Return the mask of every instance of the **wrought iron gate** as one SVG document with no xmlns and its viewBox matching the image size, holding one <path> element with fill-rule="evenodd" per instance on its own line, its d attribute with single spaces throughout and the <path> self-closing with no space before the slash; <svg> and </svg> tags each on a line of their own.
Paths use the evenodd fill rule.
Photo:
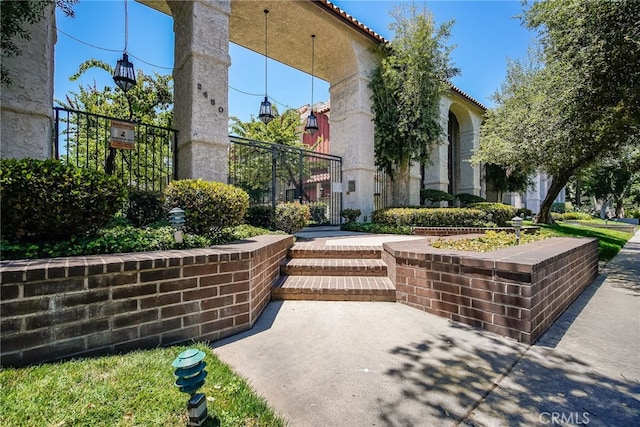
<svg viewBox="0 0 640 427">
<path fill-rule="evenodd" d="M 176 155 L 177 131 L 173 129 L 143 124 L 135 124 L 135 150 L 117 150 L 109 147 L 112 120 L 121 121 L 121 119 L 68 109 L 55 107 L 55 132 L 54 139 L 55 157 L 61 161 L 81 167 L 102 170 L 118 176 L 132 188 L 160 191 L 172 180 L 176 177 Z"/>
<path fill-rule="evenodd" d="M 340 212 L 342 208 L 342 161 L 340 157 L 283 145 L 251 140 L 231 135 L 231 146 L 229 152 L 229 167 L 228 182 L 245 190 L 249 195 L 251 205 L 275 205 L 280 202 L 295 201 L 305 204 L 309 204 L 312 209 L 312 222 L 317 225 L 325 224 L 338 225 L 341 221 Z"/>
</svg>

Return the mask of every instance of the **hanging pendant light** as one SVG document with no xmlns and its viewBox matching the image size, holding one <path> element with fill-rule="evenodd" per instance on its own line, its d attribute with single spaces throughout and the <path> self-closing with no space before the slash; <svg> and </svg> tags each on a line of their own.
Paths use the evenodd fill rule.
<svg viewBox="0 0 640 427">
<path fill-rule="evenodd" d="M 124 0 L 125 14 L 125 45 L 122 59 L 118 60 L 114 71 L 113 78 L 116 85 L 126 93 L 129 90 L 136 85 L 135 71 L 133 64 L 129 61 L 127 52 L 128 36 L 128 19 L 127 0 Z"/>
<path fill-rule="evenodd" d="M 313 100 L 314 78 L 314 60 L 315 40 L 315 36 L 316 35 L 312 34 L 312 56 L 311 79 L 311 103 L 310 108 L 311 110 L 306 122 L 304 130 L 313 136 L 318 130 L 318 126 L 316 117 L 313 110 Z"/>
<path fill-rule="evenodd" d="M 271 104 L 268 99 L 267 90 L 267 59 L 268 61 L 267 50 L 268 43 L 267 34 L 267 17 L 269 12 L 268 9 L 264 9 L 265 19 L 265 97 L 263 102 L 261 103 L 259 113 L 259 118 L 263 123 L 267 124 L 273 120 L 274 116 L 272 112 Z"/>
</svg>

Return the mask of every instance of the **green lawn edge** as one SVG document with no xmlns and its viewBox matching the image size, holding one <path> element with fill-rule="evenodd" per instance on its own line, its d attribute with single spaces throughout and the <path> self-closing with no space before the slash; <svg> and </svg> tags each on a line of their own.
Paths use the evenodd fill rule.
<svg viewBox="0 0 640 427">
<path fill-rule="evenodd" d="M 284 426 L 287 422 L 269 407 L 265 399 L 257 395 L 245 379 L 236 374 L 225 364 L 220 361 L 209 346 L 202 342 L 188 346 L 178 346 L 93 358 L 89 358 L 17 368 L 4 368 L 0 370 L 0 426 L 131 426 L 135 425 L 154 426 L 187 426 L 187 394 L 180 392 L 174 384 L 175 379 L 171 363 L 180 353 L 188 348 L 196 348 L 205 352 L 208 374 L 205 384 L 198 392 L 207 394 L 209 417 L 204 426 Z"/>
</svg>

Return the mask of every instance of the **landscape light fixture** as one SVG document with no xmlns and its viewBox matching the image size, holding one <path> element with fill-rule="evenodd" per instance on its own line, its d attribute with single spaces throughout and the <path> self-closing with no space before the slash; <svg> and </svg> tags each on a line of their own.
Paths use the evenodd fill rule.
<svg viewBox="0 0 640 427">
<path fill-rule="evenodd" d="M 125 16 L 125 44 L 122 59 L 118 60 L 114 71 L 113 78 L 116 85 L 126 93 L 129 90 L 136 85 L 135 71 L 133 65 L 129 60 L 127 52 L 128 36 L 128 19 L 127 0 L 124 0 Z"/>
<path fill-rule="evenodd" d="M 269 9 L 264 9 L 265 23 L 265 86 L 265 94 L 264 101 L 260 104 L 259 116 L 258 116 L 261 121 L 266 124 L 273 120 L 274 116 L 272 112 L 271 104 L 268 99 L 267 90 L 267 69 L 268 53 L 267 49 L 268 45 L 267 20 Z"/>
<path fill-rule="evenodd" d="M 516 244 L 520 244 L 521 232 L 522 224 L 523 220 L 521 217 L 517 216 L 511 219 L 512 223 L 515 232 L 516 238 Z"/>
<path fill-rule="evenodd" d="M 169 221 L 176 231 L 175 231 L 174 235 L 174 239 L 176 243 L 183 243 L 183 233 L 182 229 L 184 225 L 186 220 L 185 215 L 185 211 L 179 207 L 175 207 L 169 211 Z"/>
<path fill-rule="evenodd" d="M 187 349 L 178 355 L 171 365 L 175 368 L 174 374 L 176 378 L 175 384 L 181 392 L 191 395 L 187 405 L 188 413 L 188 426 L 198 427 L 203 425 L 208 416 L 208 411 L 206 401 L 206 397 L 204 393 L 196 393 L 204 385 L 207 374 L 206 367 L 204 360 L 206 354 L 198 349 Z"/>
<path fill-rule="evenodd" d="M 318 126 L 316 117 L 313 111 L 313 100 L 314 78 L 314 62 L 315 40 L 315 34 L 312 34 L 312 55 L 311 78 L 311 98 L 310 113 L 307 119 L 306 124 L 304 130 L 313 136 L 318 130 Z"/>
</svg>

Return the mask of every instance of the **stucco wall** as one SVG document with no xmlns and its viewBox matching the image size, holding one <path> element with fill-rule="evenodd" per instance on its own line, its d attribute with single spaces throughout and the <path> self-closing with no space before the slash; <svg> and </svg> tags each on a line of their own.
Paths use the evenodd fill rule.
<svg viewBox="0 0 640 427">
<path fill-rule="evenodd" d="M 12 85 L 1 84 L 1 111 L 0 156 L 4 158 L 22 158 L 27 157 L 41 159 L 51 158 L 53 152 L 51 138 L 53 108 L 52 109 L 53 96 L 54 46 L 56 41 L 54 8 L 50 6 L 45 10 L 44 18 L 37 23 L 26 27 L 30 35 L 30 41 L 15 37 L 16 44 L 22 51 L 21 55 L 16 57 L 2 57 L 2 65 L 9 71 Z"/>
</svg>

